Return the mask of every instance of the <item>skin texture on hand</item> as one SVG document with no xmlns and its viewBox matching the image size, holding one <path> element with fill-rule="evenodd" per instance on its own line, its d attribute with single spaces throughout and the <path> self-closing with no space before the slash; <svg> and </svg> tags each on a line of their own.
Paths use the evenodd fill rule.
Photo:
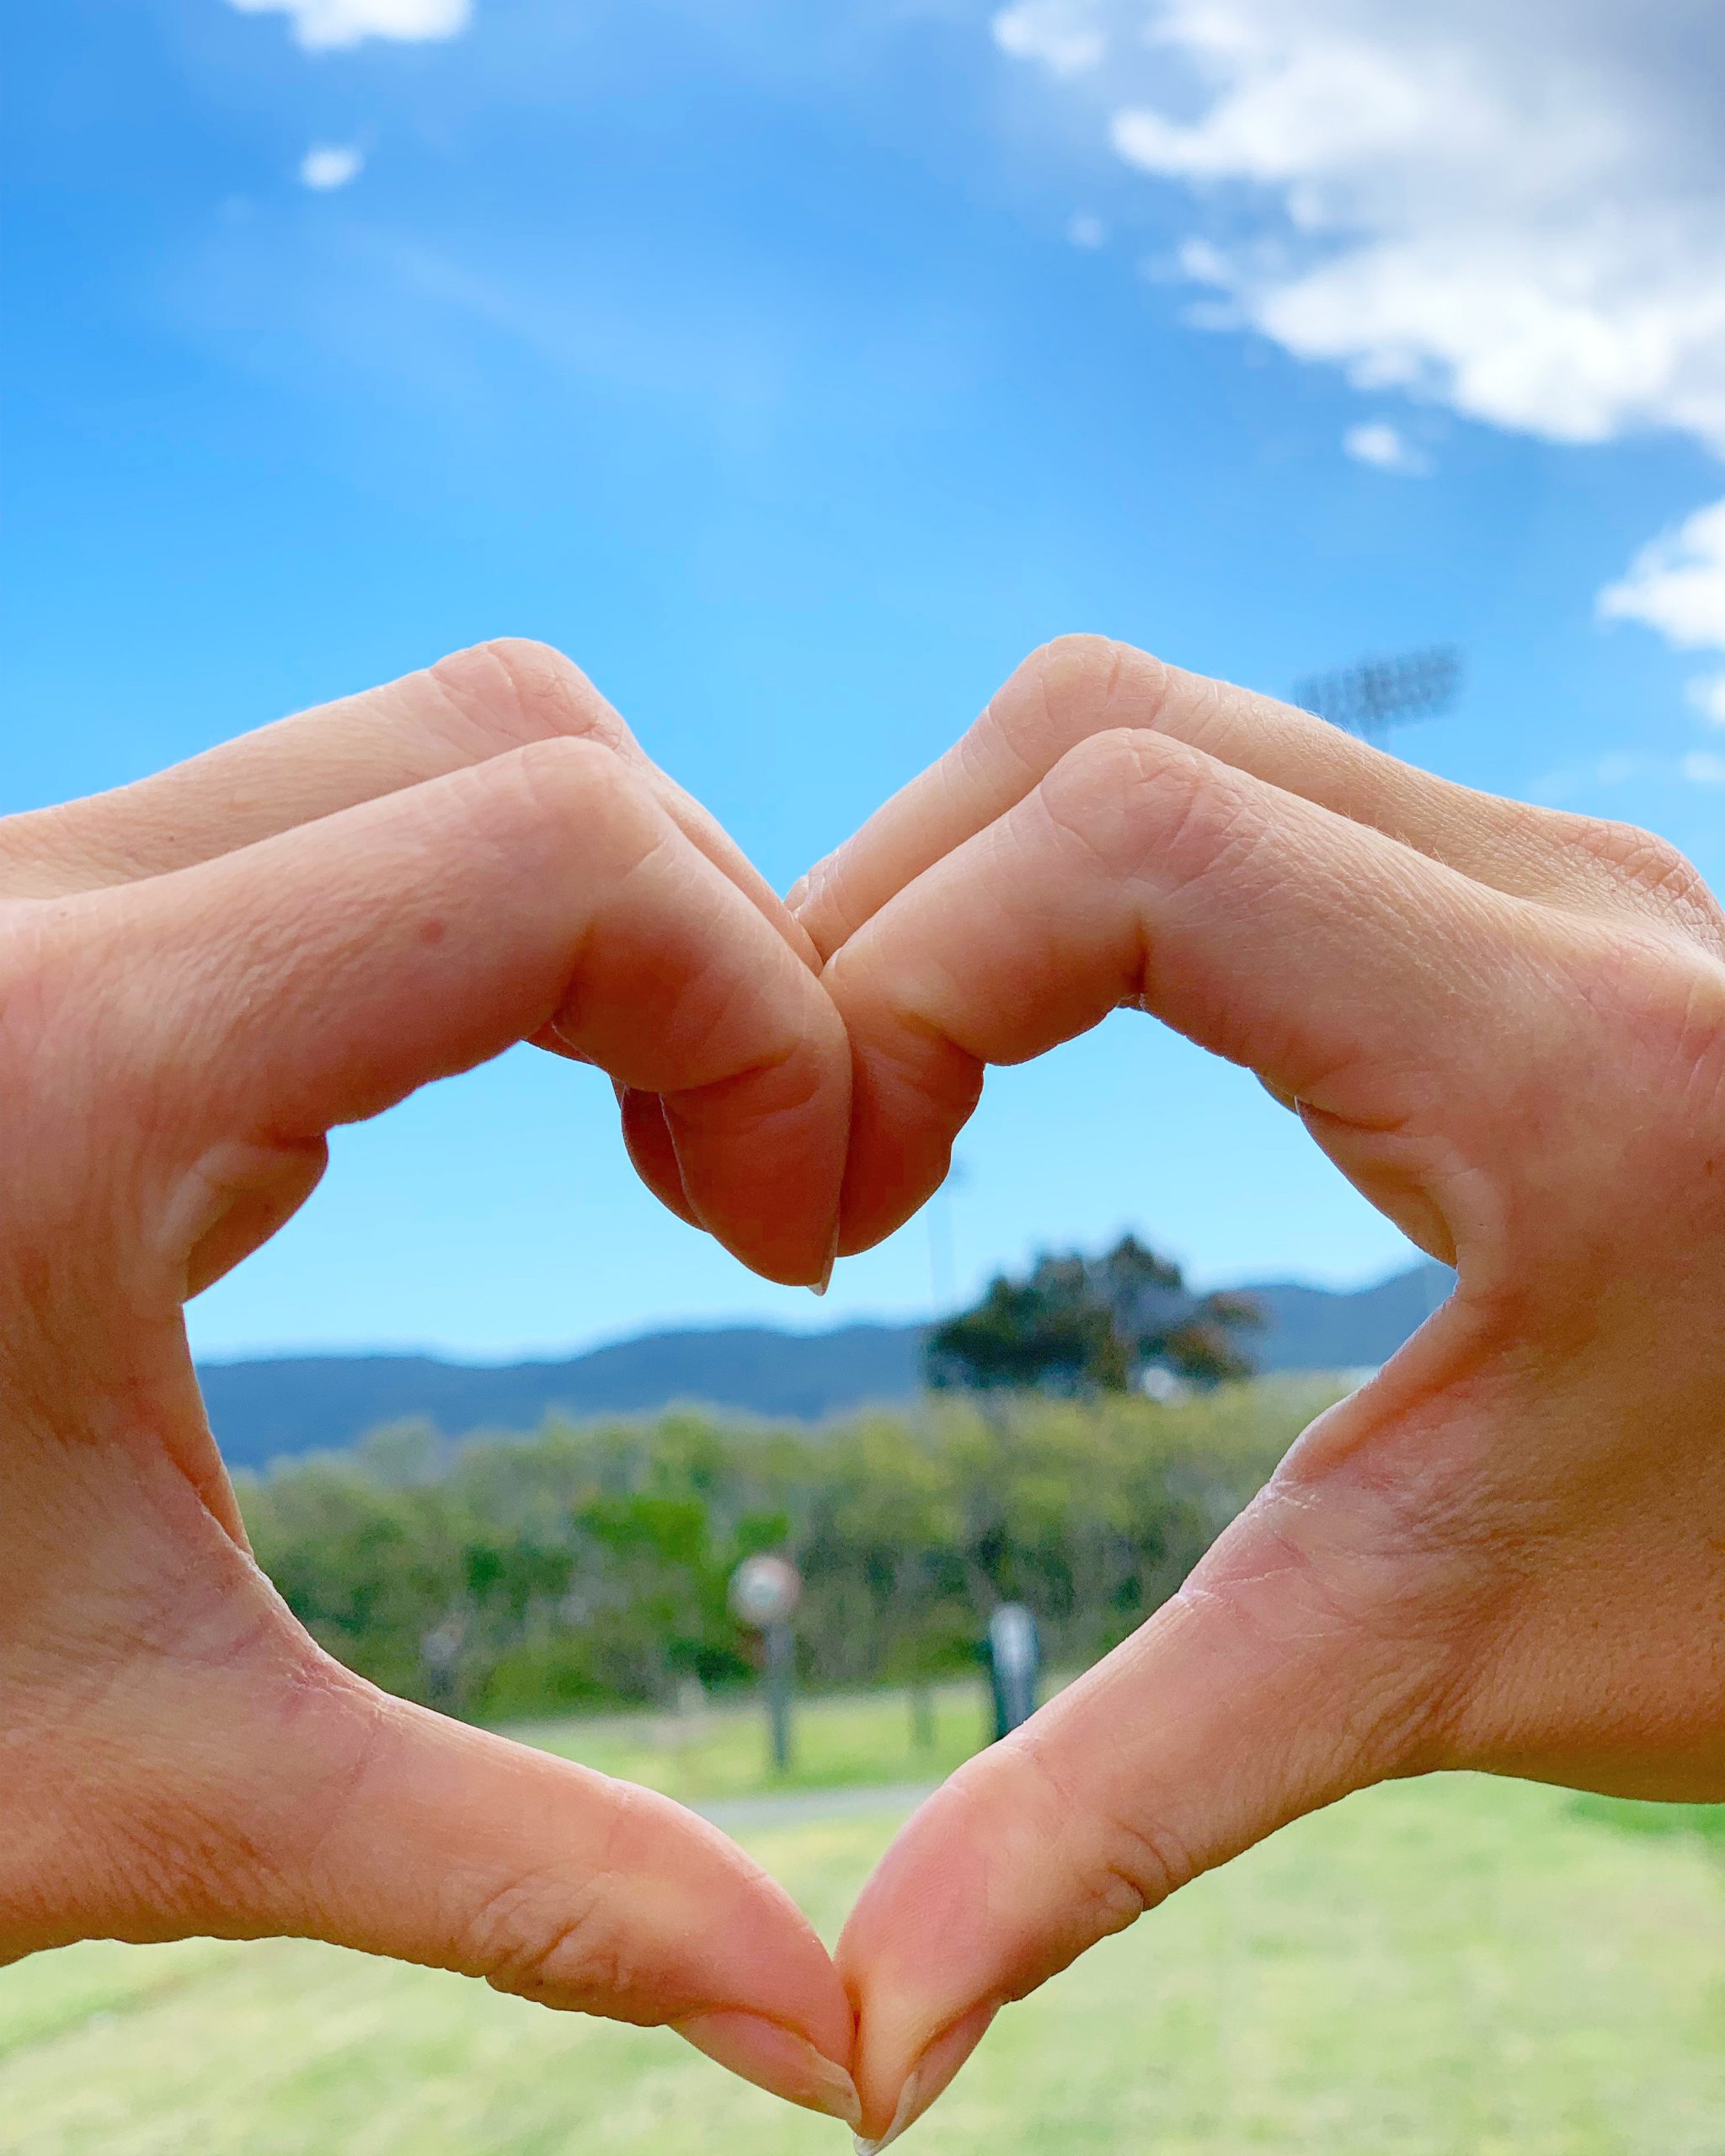
<svg viewBox="0 0 1725 2156">
<path fill-rule="evenodd" d="M 868 1247 L 937 1188 L 988 1065 L 1037 1056 L 1130 1004 L 1260 1075 L 1352 1182 L 1428 1251 L 1459 1267 L 1456 1294 L 1372 1382 L 1319 1420 L 1176 1598 L 1098 1668 L 948 1783 L 900 1834 L 852 1915 L 838 1956 L 862 2016 L 857 2071 L 868 2135 L 895 2137 L 938 2095 L 997 2011 L 1190 1880 L 1292 1819 L 1375 1780 L 1459 1767 L 1672 1800 L 1725 1797 L 1725 921 L 1690 865 L 1648 833 L 1494 800 L 1418 773 L 1305 715 L 1096 639 L 1067 639 L 1033 656 L 968 736 L 793 894 L 852 1037 L 856 1088 L 841 1250 Z"/>
<path fill-rule="evenodd" d="M 849 1054 L 804 937 L 725 838 L 652 765 L 575 670 L 537 646 L 499 644 L 275 727 L 125 791 L 0 825 L 0 1961 L 85 1937 L 302 1935 L 466 1972 L 545 2004 L 676 2027 L 703 2050 L 794 2100 L 851 2118 L 852 2013 L 825 1951 L 787 1896 L 724 1837 L 670 1801 L 446 1721 L 377 1692 L 320 1652 L 254 1565 L 198 1395 L 180 1306 L 274 1233 L 317 1184 L 331 1126 L 375 1115 L 418 1086 L 531 1038 L 603 1067 L 622 1090 L 633 1146 L 657 1189 L 756 1268 L 781 1281 L 819 1281 L 830 1263 L 848 1121 Z"/>
<path fill-rule="evenodd" d="M 660 2023 L 788 2097 L 895 2136 L 936 2099 L 998 2010 L 1183 1883 L 1299 1814 L 1385 1777 L 1459 1765 L 1663 1797 L 1725 1795 L 1725 923 L 1689 866 L 1646 834 L 1495 802 L 1413 771 L 1300 714 L 1082 638 L 1036 655 L 965 740 L 809 879 L 798 925 L 569 665 L 537 646 L 497 645 L 272 728 L 121 792 L 0 825 L 0 1959 L 82 1937 L 298 1933 L 470 1972 L 546 2003 Z M 525 1038 L 610 1072 L 636 1164 L 666 1202 L 775 1279 L 818 1281 L 843 1247 L 879 1241 L 936 1188 L 987 1065 L 1039 1054 L 1127 1002 L 1257 1071 L 1363 1192 L 1461 1276 L 1456 1297 L 1370 1385 L 1319 1421 L 1178 1598 L 1097 1671 L 950 1782 L 903 1833 L 857 1907 L 841 1951 L 851 1999 L 792 1904 L 724 1839 L 671 1804 L 385 1698 L 322 1655 L 255 1568 L 196 1393 L 180 1306 L 286 1220 L 322 1174 L 326 1133 Z"/>
</svg>

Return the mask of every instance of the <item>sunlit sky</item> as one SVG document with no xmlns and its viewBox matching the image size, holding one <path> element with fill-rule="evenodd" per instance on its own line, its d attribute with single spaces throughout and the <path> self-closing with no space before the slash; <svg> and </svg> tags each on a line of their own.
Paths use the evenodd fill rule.
<svg viewBox="0 0 1725 2156">
<path fill-rule="evenodd" d="M 3 98 L 3 809 L 118 783 L 275 716 L 507 631 L 563 646 L 782 888 L 958 733 L 1023 652 L 1057 631 L 1097 628 L 1270 691 L 1357 656 L 1453 639 L 1469 657 L 1461 707 L 1397 737 L 1402 753 L 1469 783 L 1649 823 L 1725 875 L 1725 29 L 1715 8 L 1387 0 L 67 0 L 13 15 Z M 756 1282 L 634 1187 L 601 1080 L 523 1050 L 339 1139 L 324 1188 L 276 1244 L 193 1310 L 203 1352 L 409 1343 L 484 1356 L 572 1347 L 662 1322 L 918 1315 L 1044 1245 L 1094 1244 L 1131 1225 L 1210 1283 L 1280 1277 L 1354 1284 L 1409 1255 L 1250 1080 L 1125 1015 L 1034 1067 L 995 1075 L 937 1214 L 840 1271 L 826 1305 Z"/>
</svg>

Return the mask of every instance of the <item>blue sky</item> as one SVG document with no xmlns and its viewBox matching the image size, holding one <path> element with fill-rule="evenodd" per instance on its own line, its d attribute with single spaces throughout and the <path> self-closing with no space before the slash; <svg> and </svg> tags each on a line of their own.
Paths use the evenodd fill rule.
<svg viewBox="0 0 1725 2156">
<path fill-rule="evenodd" d="M 1603 0 L 1562 12 L 1537 61 L 1573 93 L 1539 102 L 1530 56 L 1487 9 L 1233 0 L 1041 0 L 1005 9 L 963 0 L 67 0 L 12 24 L 4 129 L 4 809 L 120 782 L 273 717 L 505 631 L 563 646 L 782 888 L 955 734 L 1027 648 L 1062 629 L 1098 628 L 1270 691 L 1360 654 L 1454 638 L 1470 657 L 1463 707 L 1398 737 L 1401 751 L 1467 782 L 1650 823 L 1725 876 L 1725 533 L 1706 520 L 1725 488 L 1725 183 L 1696 53 L 1721 40 L 1702 10 L 1673 4 L 1663 41 Z M 275 1245 L 193 1310 L 201 1350 L 416 1342 L 478 1355 L 564 1347 L 665 1321 L 916 1313 L 1045 1244 L 1094 1243 L 1131 1225 L 1212 1283 L 1276 1276 L 1356 1283 L 1407 1253 L 1249 1080 L 1127 1015 L 1037 1066 L 995 1075 L 938 1214 L 841 1270 L 827 1305 L 756 1282 L 635 1189 L 600 1081 L 523 1050 L 339 1140 L 325 1187 Z"/>
</svg>

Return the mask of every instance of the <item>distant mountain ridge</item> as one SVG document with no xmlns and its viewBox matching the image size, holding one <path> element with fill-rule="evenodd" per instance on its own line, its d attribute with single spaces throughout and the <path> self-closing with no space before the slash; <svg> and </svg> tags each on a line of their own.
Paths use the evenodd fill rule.
<svg viewBox="0 0 1725 2156">
<path fill-rule="evenodd" d="M 812 1334 L 743 1326 L 651 1332 L 564 1359 L 487 1367 L 414 1355 L 334 1355 L 206 1364 L 199 1371 L 213 1430 L 230 1465 L 251 1467 L 313 1450 L 344 1449 L 381 1424 L 422 1418 L 452 1438 L 482 1431 L 531 1431 L 553 1412 L 578 1419 L 654 1412 L 680 1401 L 765 1417 L 814 1422 L 869 1404 L 904 1401 L 921 1391 L 925 1326 L 855 1323 Z M 1269 1322 L 1250 1342 L 1254 1359 L 1263 1371 L 1349 1369 L 1386 1361 L 1448 1294 L 1453 1277 L 1446 1267 L 1428 1262 L 1351 1294 L 1286 1283 L 1248 1287 Z"/>
</svg>

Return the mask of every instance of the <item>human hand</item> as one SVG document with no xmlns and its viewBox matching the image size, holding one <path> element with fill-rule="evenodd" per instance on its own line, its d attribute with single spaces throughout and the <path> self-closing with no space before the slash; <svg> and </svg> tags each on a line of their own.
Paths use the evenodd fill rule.
<svg viewBox="0 0 1725 2156">
<path fill-rule="evenodd" d="M 326 1163 L 325 1133 L 529 1038 L 601 1065 L 621 1084 L 632 1150 L 660 1194 L 772 1278 L 818 1282 L 830 1267 L 849 1107 L 844 1033 L 779 903 L 569 666 L 534 645 L 498 645 L 279 725 L 122 792 L 0 825 L 0 1961 L 84 1937 L 301 1935 L 466 1972 L 546 2004 L 676 2028 L 704 2051 L 796 2102 L 852 2117 L 852 2013 L 826 1954 L 789 1899 L 724 1837 L 670 1801 L 389 1699 L 324 1656 L 258 1571 L 201 1410 L 180 1305 L 264 1241 L 310 1193 Z"/>
<path fill-rule="evenodd" d="M 1018 1998 L 1198 1874 L 1346 1792 L 1395 1776 L 1461 1767 L 1662 1799 L 1725 1796 L 1725 920 L 1689 864 L 1648 833 L 1477 795 L 1407 767 L 1306 715 L 1096 639 L 1066 639 L 1032 657 L 961 744 L 888 805 L 793 896 L 854 1044 L 854 1121 L 841 1250 L 865 1248 L 895 1227 L 937 1187 L 988 1065 L 1034 1057 L 1130 1003 L 1263 1077 L 1353 1182 L 1424 1250 L 1460 1267 L 1456 1294 L 1371 1383 L 1318 1420 L 1178 1595 L 1100 1666 L 953 1779 L 906 1826 L 857 1905 L 838 1954 L 862 2016 L 857 2072 L 868 2133 L 893 2139 L 939 2095 L 1002 2003 Z"/>
</svg>

